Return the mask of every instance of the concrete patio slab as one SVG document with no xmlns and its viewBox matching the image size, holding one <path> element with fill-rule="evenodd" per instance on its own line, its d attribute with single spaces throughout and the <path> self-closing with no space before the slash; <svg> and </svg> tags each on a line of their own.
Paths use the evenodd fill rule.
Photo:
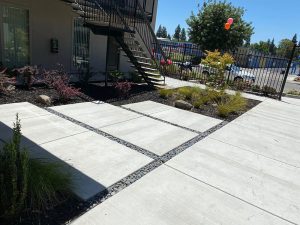
<svg viewBox="0 0 300 225">
<path fill-rule="evenodd" d="M 173 108 L 174 107 L 172 107 L 162 104 L 152 101 L 144 101 L 142 102 L 129 104 L 123 105 L 123 107 L 139 112 L 148 115 L 152 115 L 152 114 L 160 112 L 169 110 Z"/>
<path fill-rule="evenodd" d="M 51 114 L 50 113 L 34 105 L 27 102 L 23 102 L 21 103 L 16 103 L 0 105 L 0 121 L 7 120 L 15 121 L 16 117 L 17 112 L 18 114 L 20 119 L 23 119 L 35 117 L 47 115 Z"/>
<path fill-rule="evenodd" d="M 33 157 L 49 159 L 67 164 L 73 177 L 74 183 L 74 191 L 77 196 L 84 200 L 87 200 L 106 188 L 151 162 L 153 160 L 116 142 L 110 140 L 102 136 L 92 132 L 86 132 L 84 133 L 65 138 L 39 146 L 35 146 L 30 152 Z"/>
<path fill-rule="evenodd" d="M 274 100 L 267 100 L 265 101 L 249 111 L 245 114 L 262 115 L 279 120 L 288 121 L 290 121 L 296 123 L 300 125 L 300 106 L 290 104 L 285 102 L 281 102 Z"/>
<path fill-rule="evenodd" d="M 146 117 L 142 117 L 136 119 L 101 128 L 101 130 L 121 139 L 138 146 L 143 148 L 156 154 L 161 155 L 168 152 L 174 148 L 182 144 L 198 135 L 197 133 L 191 132 L 181 128 L 162 122 Z"/>
<path fill-rule="evenodd" d="M 51 109 L 70 117 L 95 128 L 99 128 L 118 123 L 130 120 L 141 117 L 141 115 L 128 111 L 116 106 L 101 102 L 97 103 L 93 102 L 87 102 L 89 103 L 84 103 L 68 105 L 61 106 L 55 107 L 51 107 Z"/>
<path fill-rule="evenodd" d="M 239 148 L 210 138 L 206 138 L 177 156 L 166 164 L 188 175 L 218 188 L 223 191 L 261 208 L 278 216 L 295 223 L 300 221 L 300 188 L 300 169 L 265 157 L 255 153 L 243 150 Z"/>
<path fill-rule="evenodd" d="M 24 119 L 21 119 L 22 133 L 23 134 L 22 143 L 23 146 L 31 146 L 35 144 L 41 144 L 59 139 L 80 133 L 89 131 L 84 128 L 74 124 L 71 122 L 54 115 L 46 115 L 44 116 L 36 117 L 32 117 Z M 11 138 L 13 125 L 14 120 L 10 119 L 9 120 L 1 121 L 0 126 L 1 133 L 0 134 L 0 139 L 7 140 Z"/>
<path fill-rule="evenodd" d="M 71 225 L 99 225 L 103 224 L 108 225 L 174 225 L 214 225 L 218 224 L 227 225 L 291 225 L 288 222 L 260 209 L 201 182 L 180 172 L 163 165 L 111 198 L 91 210 L 74 221 Z"/>
<path fill-rule="evenodd" d="M 272 133 L 266 131 L 248 127 L 240 126 L 234 123 L 231 123 L 219 130 L 210 135 L 209 137 L 249 151 L 251 151 L 269 158 L 289 164 L 300 168 L 300 140 L 290 137 L 285 137 L 281 135 L 276 135 Z"/>
<path fill-rule="evenodd" d="M 217 125 L 223 121 L 221 120 L 202 115 L 188 111 L 179 109 L 159 103 L 151 101 L 146 101 L 144 102 L 136 103 L 123 106 L 125 107 L 151 116 L 160 119 L 177 125 L 195 130 L 200 132 L 204 132 L 209 129 Z"/>
<path fill-rule="evenodd" d="M 257 129 L 257 130 L 271 133 L 275 136 L 281 136 L 291 138 L 299 139 L 300 135 L 300 122 L 299 124 L 294 121 L 290 121 L 294 118 L 291 118 L 291 120 L 286 120 L 283 118 L 279 118 L 275 116 L 269 116 L 252 112 L 238 118 L 231 123 L 233 123 L 244 127 L 247 128 Z"/>
</svg>

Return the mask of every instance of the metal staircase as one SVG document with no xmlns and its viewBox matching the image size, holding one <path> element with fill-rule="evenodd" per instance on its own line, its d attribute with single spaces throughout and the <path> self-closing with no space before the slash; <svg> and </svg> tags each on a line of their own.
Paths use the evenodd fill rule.
<svg viewBox="0 0 300 225">
<path fill-rule="evenodd" d="M 113 36 L 120 45 L 137 73 L 150 85 L 163 85 L 165 82 L 166 69 L 160 64 L 160 60 L 168 61 L 158 41 L 149 21 L 150 16 L 146 13 L 139 0 L 63 0 L 71 5 L 74 11 L 84 19 L 85 25 L 91 29 L 93 33 Z"/>
</svg>

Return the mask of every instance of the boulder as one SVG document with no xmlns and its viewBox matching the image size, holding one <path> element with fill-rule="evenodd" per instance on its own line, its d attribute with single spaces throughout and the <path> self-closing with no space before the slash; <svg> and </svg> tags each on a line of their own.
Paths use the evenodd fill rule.
<svg viewBox="0 0 300 225">
<path fill-rule="evenodd" d="M 51 105 L 51 98 L 49 96 L 43 95 L 39 95 L 37 98 L 37 102 L 38 102 L 44 105 Z"/>
<path fill-rule="evenodd" d="M 194 106 L 189 103 L 185 101 L 181 100 L 177 100 L 176 102 L 175 100 L 175 107 L 186 110 L 191 110 L 193 107 Z"/>
</svg>

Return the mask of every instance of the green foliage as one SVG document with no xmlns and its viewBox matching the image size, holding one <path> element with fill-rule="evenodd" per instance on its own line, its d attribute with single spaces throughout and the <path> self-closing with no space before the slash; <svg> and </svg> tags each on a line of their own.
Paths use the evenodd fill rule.
<svg viewBox="0 0 300 225">
<path fill-rule="evenodd" d="M 178 25 L 175 30 L 175 32 L 173 38 L 178 41 L 180 41 L 181 28 L 180 25 Z"/>
<path fill-rule="evenodd" d="M 21 126 L 20 121 L 17 114 L 16 122 L 14 124 L 12 140 L 4 144 L 4 147 L 0 151 L 0 191 L 0 218 L 9 219 L 13 219 L 17 217 L 21 213 L 25 206 L 28 189 L 29 163 L 28 155 L 26 149 L 21 149 L 20 145 L 21 137 Z"/>
<path fill-rule="evenodd" d="M 224 88 L 225 83 L 226 84 L 224 75 L 225 75 L 226 66 L 234 63 L 234 58 L 229 54 L 228 53 L 222 54 L 218 51 L 216 50 L 214 51 L 205 51 L 207 52 L 207 56 L 203 61 L 202 59 L 202 64 L 214 69 L 215 69 L 215 73 L 210 76 L 208 85 L 214 88 Z"/>
<path fill-rule="evenodd" d="M 240 93 L 235 94 L 237 95 L 230 96 L 227 98 L 226 98 L 219 102 L 217 107 L 218 115 L 225 118 L 229 116 L 230 114 L 245 110 L 245 109 L 247 105 L 247 101 L 246 99 L 242 97 Z"/>
<path fill-rule="evenodd" d="M 262 92 L 265 96 L 269 96 L 276 95 L 277 93 L 276 89 L 272 87 L 266 85 L 264 86 L 263 86 L 261 90 L 262 90 Z"/>
<path fill-rule="evenodd" d="M 260 86 L 258 85 L 253 85 L 251 88 L 252 91 L 255 92 L 260 92 L 261 90 Z"/>
<path fill-rule="evenodd" d="M 294 42 L 292 40 L 288 39 L 284 39 L 280 41 L 278 45 L 277 52 L 278 55 L 283 57 L 290 58 L 292 55 L 293 48 L 294 46 Z M 298 56 L 300 52 L 299 51 L 298 49 L 295 54 L 294 55 L 294 56 Z"/>
<path fill-rule="evenodd" d="M 171 96 L 172 96 L 173 92 L 174 92 L 173 89 L 160 89 L 159 92 L 160 97 L 166 99 Z"/>
<path fill-rule="evenodd" d="M 130 75 L 131 79 L 133 83 L 142 83 L 143 82 L 143 78 L 138 74 L 140 73 L 135 72 L 131 72 Z"/>
<path fill-rule="evenodd" d="M 254 43 L 250 45 L 250 48 L 256 51 L 266 54 L 273 54 L 275 53 L 275 49 L 276 47 L 274 43 L 274 38 L 272 42 L 270 40 L 266 41 L 259 41 L 258 43 Z"/>
<path fill-rule="evenodd" d="M 187 37 L 185 28 L 182 28 L 180 35 L 180 41 L 184 42 L 187 41 Z"/>
<path fill-rule="evenodd" d="M 202 50 L 208 50 L 213 51 L 217 49 L 222 50 L 232 50 L 243 45 L 244 41 L 249 40 L 253 32 L 253 28 L 251 23 L 246 22 L 243 18 L 245 11 L 243 8 L 238 7 L 234 7 L 232 4 L 225 1 L 210 1 L 202 7 L 199 11 L 197 15 L 192 14 L 188 20 L 186 21 L 189 26 L 189 34 L 191 41 L 197 44 L 202 47 Z M 233 17 L 234 22 L 230 30 L 228 31 L 224 29 L 224 25 L 229 17 Z"/>
<path fill-rule="evenodd" d="M 0 219 L 4 219 L 7 224 L 12 223 L 18 219 L 22 213 L 27 210 L 31 213 L 44 211 L 55 206 L 71 193 L 71 177 L 59 164 L 55 163 L 45 162 L 40 159 L 29 159 L 28 154 L 28 150 L 20 147 L 21 135 L 21 125 L 17 114 L 16 122 L 14 124 L 12 140 L 5 143 L 2 149 L 0 149 L 0 207 Z"/>
<path fill-rule="evenodd" d="M 29 178 L 28 182 L 29 186 L 28 193 L 28 206 L 30 210 L 40 211 L 44 211 L 52 207 L 56 206 L 61 200 L 69 195 L 72 186 L 71 177 L 69 173 L 65 171 L 61 164 L 52 162 L 52 163 L 47 162 L 40 159 L 31 159 L 29 162 Z"/>
<path fill-rule="evenodd" d="M 121 72 L 117 70 L 113 70 L 115 71 L 111 71 L 109 74 L 113 82 L 116 83 L 121 79 L 123 78 L 124 74 Z"/>
<path fill-rule="evenodd" d="M 177 88 L 177 93 L 180 95 L 185 96 L 183 97 L 187 100 L 191 100 L 193 95 L 199 94 L 202 90 L 200 88 L 196 87 L 182 87 L 178 89 Z"/>
<path fill-rule="evenodd" d="M 160 25 L 157 31 L 156 36 L 160 38 L 167 38 L 168 36 L 167 28 L 164 26 Z"/>
<path fill-rule="evenodd" d="M 159 27 L 156 33 L 157 38 L 158 37 L 162 37 L 162 25 L 159 25 Z"/>
</svg>

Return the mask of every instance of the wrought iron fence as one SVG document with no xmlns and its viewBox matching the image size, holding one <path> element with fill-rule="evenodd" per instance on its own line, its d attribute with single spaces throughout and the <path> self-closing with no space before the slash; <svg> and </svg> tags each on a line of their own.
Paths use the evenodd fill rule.
<svg viewBox="0 0 300 225">
<path fill-rule="evenodd" d="M 281 98 L 282 93 L 293 57 L 294 51 L 289 59 L 284 56 L 267 54 L 256 51 L 249 48 L 240 48 L 235 51 L 229 53 L 234 57 L 234 64 L 228 66 L 223 77 L 223 81 L 229 88 L 237 90 L 267 95 L 272 97 Z M 166 66 L 167 74 L 172 77 L 185 80 L 189 80 L 207 84 L 211 82 L 216 74 L 216 69 L 215 69 L 203 64 L 202 61 L 206 56 L 206 52 L 202 51 L 200 47 L 191 43 L 181 43 L 165 41 L 160 41 L 160 44 L 167 57 L 172 61 L 172 64 Z M 161 61 L 160 54 L 156 52 L 156 58 Z"/>
</svg>

